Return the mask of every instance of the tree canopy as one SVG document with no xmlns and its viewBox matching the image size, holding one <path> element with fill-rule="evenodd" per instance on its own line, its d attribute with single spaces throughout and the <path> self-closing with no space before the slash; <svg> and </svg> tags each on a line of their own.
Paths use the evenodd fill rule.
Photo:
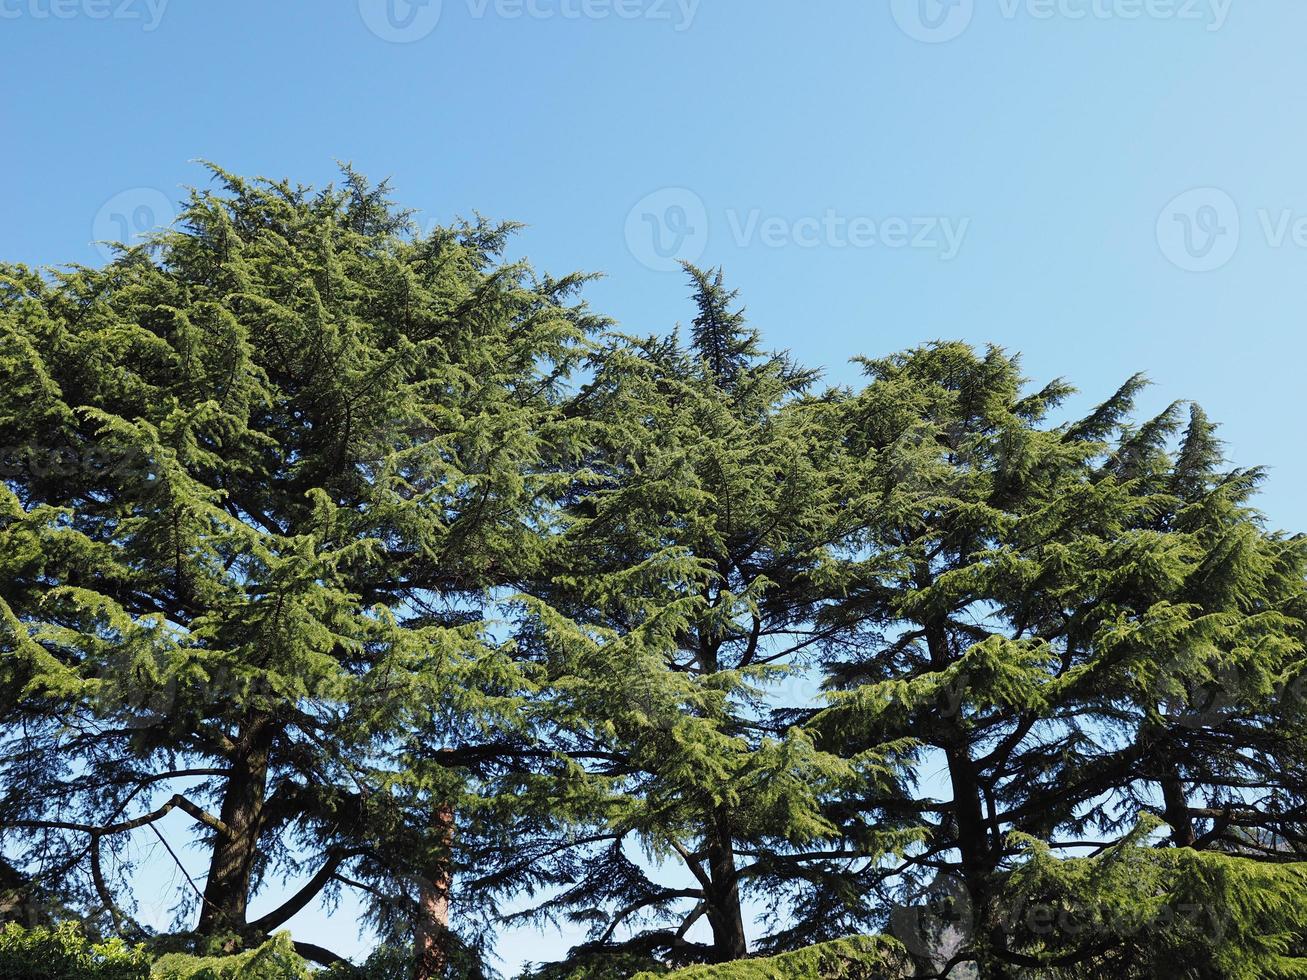
<svg viewBox="0 0 1307 980">
<path fill-rule="evenodd" d="M 389 191 L 348 169 L 327 189 L 237 176 L 215 167 L 172 227 L 100 268 L 0 266 L 0 913 L 13 956 L 79 956 L 87 969 L 143 970 L 142 950 L 223 970 L 299 956 L 348 972 L 335 952 L 278 934 L 298 912 L 349 891 L 364 903 L 379 944 L 372 975 L 484 976 L 503 924 L 581 925 L 589 939 L 535 977 L 623 977 L 704 963 L 728 968 L 760 953 L 823 975 L 1220 977 L 1307 976 L 1307 721 L 1301 696 L 1307 652 L 1307 537 L 1272 530 L 1254 505 L 1263 470 L 1230 467 L 1210 419 L 1189 402 L 1140 419 L 1138 375 L 1081 418 L 1064 380 L 1033 387 L 1010 352 L 945 341 L 860 360 L 865 382 L 833 387 L 787 352 L 769 351 L 720 271 L 688 267 L 690 329 L 626 334 L 584 304 L 585 274 L 553 277 L 507 257 L 515 226 L 478 219 L 420 233 Z M 175 924 L 165 935 L 140 922 L 134 895 L 144 840 L 183 870 Z M 293 882 L 280 904 L 255 914 L 252 906 L 280 880 Z M 203 874 L 186 874 L 183 844 L 204 855 Z"/>
</svg>

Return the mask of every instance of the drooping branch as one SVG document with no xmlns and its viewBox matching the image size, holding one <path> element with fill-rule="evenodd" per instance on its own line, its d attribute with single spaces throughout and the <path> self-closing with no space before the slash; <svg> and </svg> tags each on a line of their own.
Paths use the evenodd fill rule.
<svg viewBox="0 0 1307 980">
<path fill-rule="evenodd" d="M 124 915 L 114 899 L 103 874 L 100 849 L 98 836 L 92 836 L 89 849 L 92 880 L 98 896 L 113 920 L 115 930 L 121 932 L 124 919 Z"/>
<path fill-rule="evenodd" d="M 344 957 L 316 944 L 294 940 L 293 945 L 296 952 L 302 957 L 325 967 L 330 967 L 336 964 L 348 962 Z"/>
<path fill-rule="evenodd" d="M 251 930 L 259 932 L 270 932 L 286 922 L 309 904 L 336 874 L 341 865 L 350 858 L 366 853 L 365 849 L 343 849 L 330 851 L 325 862 L 313 876 L 290 898 L 277 908 L 247 925 Z"/>
<path fill-rule="evenodd" d="M 180 794 L 174 794 L 170 799 L 157 809 L 133 819 L 103 826 L 58 820 L 19 820 L 7 821 L 5 825 L 12 828 L 58 830 L 87 833 L 96 838 L 128 832 L 156 822 L 175 809 L 180 809 L 221 835 L 230 836 L 230 830 L 221 820 Z"/>
</svg>

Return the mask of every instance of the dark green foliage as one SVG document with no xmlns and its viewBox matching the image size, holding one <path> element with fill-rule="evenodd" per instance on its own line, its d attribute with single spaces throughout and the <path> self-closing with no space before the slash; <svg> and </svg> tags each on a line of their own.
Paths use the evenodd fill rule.
<svg viewBox="0 0 1307 980">
<path fill-rule="evenodd" d="M 829 550 L 851 532 L 834 475 L 843 459 L 827 439 L 827 407 L 805 395 L 814 378 L 781 355 L 764 355 L 716 275 L 690 269 L 700 313 L 691 347 L 672 339 L 618 340 L 597 366 L 594 380 L 578 398 L 591 421 L 593 478 L 577 489 L 551 567 L 552 579 L 536 588 L 535 635 L 558 670 L 586 681 L 558 691 L 573 718 L 571 733 L 578 758 L 596 759 L 588 771 L 614 794 L 601 823 L 586 833 L 588 855 L 581 875 L 541 910 L 592 923 L 594 940 L 642 953 L 662 951 L 673 959 L 732 960 L 747 950 L 741 896 L 768 894 L 757 882 L 805 874 L 805 856 L 839 835 L 822 813 L 823 802 L 876 770 L 876 757 L 844 760 L 816 751 L 805 734 L 777 717 L 789 681 L 802 677 L 825 637 L 814 621 L 833 596 Z M 688 884 L 665 884 L 634 858 L 642 852 L 688 875 Z M 708 946 L 688 942 L 684 932 L 702 918 L 714 937 Z"/>
<path fill-rule="evenodd" d="M 1155 848 L 1132 838 L 1095 859 L 1057 859 L 1042 842 L 1029 842 L 1025 858 L 1004 884 L 1003 914 L 1012 949 L 1026 965 L 1021 976 L 1079 978 L 1108 976 L 1248 980 L 1265 977 L 1307 977 L 1307 866 L 1274 864 L 1189 848 Z"/>
<path fill-rule="evenodd" d="M 663 975 L 667 969 L 649 955 L 601 946 L 590 950 L 574 950 L 565 962 L 546 964 L 521 974 L 518 980 L 624 980 L 635 975 L 650 977 Z"/>
<path fill-rule="evenodd" d="M 5 739 L 0 816 L 8 846 L 32 856 L 24 870 L 53 880 L 129 935 L 138 932 L 116 898 L 128 836 L 169 807 L 190 813 L 213 858 L 198 911 L 200 932 L 270 932 L 297 906 L 247 922 L 247 900 L 277 870 L 309 878 L 304 901 L 349 879 L 369 886 L 378 925 L 402 929 L 411 916 L 415 878 L 438 876 L 457 861 L 431 823 L 439 806 L 455 806 L 458 844 L 484 866 L 485 842 L 505 832 L 494 799 L 497 760 L 532 741 L 522 704 L 538 682 L 485 625 L 497 589 L 530 575 L 541 554 L 540 526 L 572 438 L 560 386 L 597 322 L 566 299 L 582 280 L 543 278 L 499 259 L 508 230 L 479 222 L 412 238 L 384 193 L 347 172 L 344 189 L 314 192 L 284 183 L 244 180 L 215 170 L 219 190 L 194 192 L 176 229 L 100 270 L 80 268 L 41 275 L 17 266 L 0 269 L 0 445 L 14 447 L 0 494 L 0 631 Z"/>
<path fill-rule="evenodd" d="M 1271 531 L 1253 506 L 1262 471 L 1231 468 L 1207 416 L 1184 403 L 1138 420 L 1139 375 L 1083 418 L 1066 417 L 1067 383 L 1031 390 L 1012 355 L 944 341 L 864 363 L 863 388 L 819 390 L 817 374 L 765 349 L 720 273 L 687 267 L 695 310 L 689 336 L 621 336 L 574 298 L 584 277 L 549 278 L 503 258 L 512 225 L 461 224 L 417 238 L 387 192 L 346 169 L 341 187 L 316 190 L 213 171 L 215 189 L 193 191 L 177 227 L 101 269 L 0 267 L 0 917 L 33 925 L 76 918 L 115 942 L 95 947 L 71 927 L 2 934 L 11 975 L 137 977 L 149 966 L 135 942 L 149 939 L 156 977 L 303 977 L 308 967 L 277 928 L 310 903 L 355 889 L 384 944 L 362 968 L 336 963 L 323 977 L 484 976 L 488 939 L 512 897 L 519 918 L 584 924 L 591 940 L 534 978 L 597 980 L 696 965 L 686 976 L 890 976 L 896 971 L 992 977 L 1305 976 L 1307 913 L 1307 539 Z M 154 937 L 135 921 L 129 885 L 140 840 L 198 847 L 209 863 L 177 908 L 182 937 Z M 280 874 L 303 887 L 278 909 L 252 920 L 249 900 Z M 767 927 L 749 934 L 751 901 L 768 910 Z M 890 930 L 904 942 L 842 938 Z"/>
<path fill-rule="evenodd" d="M 866 556 L 836 620 L 854 641 L 830 666 L 834 705 L 813 722 L 825 742 L 854 748 L 912 737 L 918 766 L 942 766 L 949 783 L 905 799 L 866 797 L 858 803 L 875 822 L 920 834 L 876 884 L 890 900 L 896 888 L 916 889 L 943 869 L 955 874 L 974 920 L 964 949 L 996 974 L 1021 962 L 1001 918 L 1007 876 L 1020 871 L 1024 857 L 1014 832 L 1075 855 L 1079 841 L 1114 840 L 1154 813 L 1166 820 L 1175 846 L 1290 860 L 1301 842 L 1302 704 L 1293 692 L 1303 672 L 1304 541 L 1267 533 L 1245 503 L 1259 475 L 1224 471 L 1206 418 L 1195 411 L 1184 431 L 1176 408 L 1139 426 L 1128 421 L 1137 378 L 1082 422 L 1052 426 L 1042 421 L 1067 393 L 1060 382 L 1027 394 L 1013 359 L 994 349 L 981 356 L 960 344 L 940 344 L 866 365 L 874 382 L 847 404 L 847 437 L 870 462 L 858 506 L 873 514 L 874 535 L 856 543 Z"/>
<path fill-rule="evenodd" d="M 794 952 L 766 959 L 745 959 L 721 966 L 692 967 L 664 975 L 670 980 L 775 980 L 779 978 L 821 978 L 825 980 L 886 980 L 902 976 L 905 965 L 905 955 L 894 941 L 873 937 L 859 937 L 825 943 Z M 655 974 L 638 974 L 635 980 L 652 980 Z"/>
</svg>

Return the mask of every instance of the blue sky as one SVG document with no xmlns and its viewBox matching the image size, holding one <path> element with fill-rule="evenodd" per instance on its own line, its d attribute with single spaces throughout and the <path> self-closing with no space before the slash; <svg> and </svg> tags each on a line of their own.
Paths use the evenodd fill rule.
<svg viewBox="0 0 1307 980">
<path fill-rule="evenodd" d="M 1262 506 L 1276 527 L 1307 528 L 1303 442 L 1303 294 L 1307 289 L 1307 140 L 1301 127 L 1307 7 L 1298 0 L 435 0 L 416 6 L 394 0 L 0 0 L 0 121 L 0 257 L 34 264 L 100 261 L 94 240 L 166 219 L 184 184 L 205 180 L 194 159 L 209 158 L 234 171 L 322 183 L 344 159 L 373 177 L 392 177 L 399 198 L 434 221 L 472 212 L 529 223 L 516 249 L 551 271 L 603 271 L 588 298 L 631 332 L 661 331 L 691 315 L 675 257 L 723 265 L 772 345 L 789 348 L 837 382 L 855 382 L 850 355 L 879 354 L 938 337 L 1019 349 L 1033 379 L 1064 375 L 1080 386 L 1085 407 L 1139 369 L 1156 380 L 1146 407 L 1193 397 L 1220 421 L 1236 462 L 1272 468 Z M 352 929 L 313 913 L 305 927 L 348 948 Z M 516 939 L 508 961 L 549 955 L 555 947 Z"/>
</svg>

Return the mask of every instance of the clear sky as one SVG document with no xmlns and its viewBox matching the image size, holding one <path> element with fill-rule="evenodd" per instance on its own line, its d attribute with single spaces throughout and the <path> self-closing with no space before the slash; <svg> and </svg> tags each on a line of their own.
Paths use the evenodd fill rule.
<svg viewBox="0 0 1307 980">
<path fill-rule="evenodd" d="M 768 339 L 841 382 L 856 381 L 851 354 L 881 354 L 936 337 L 995 343 L 1023 352 L 1032 378 L 1069 377 L 1087 406 L 1139 369 L 1156 380 L 1147 407 L 1193 397 L 1220 422 L 1236 462 L 1272 468 L 1263 506 L 1275 526 L 1307 530 L 1303 436 L 1307 214 L 1307 138 L 1303 131 L 1307 3 L 1282 0 L 426 0 L 0 0 L 0 257 L 36 264 L 100 260 L 94 241 L 166 218 L 183 185 L 206 179 L 193 160 L 207 157 L 236 172 L 322 183 L 344 159 L 373 177 L 392 177 L 399 199 L 436 221 L 474 212 L 528 223 L 517 249 L 548 270 L 605 272 L 588 297 L 631 332 L 661 331 L 691 316 L 676 257 L 723 265 Z M 306 912 L 305 935 L 349 950 L 353 928 Z M 504 951 L 510 964 L 557 951 L 519 937 Z"/>
</svg>

